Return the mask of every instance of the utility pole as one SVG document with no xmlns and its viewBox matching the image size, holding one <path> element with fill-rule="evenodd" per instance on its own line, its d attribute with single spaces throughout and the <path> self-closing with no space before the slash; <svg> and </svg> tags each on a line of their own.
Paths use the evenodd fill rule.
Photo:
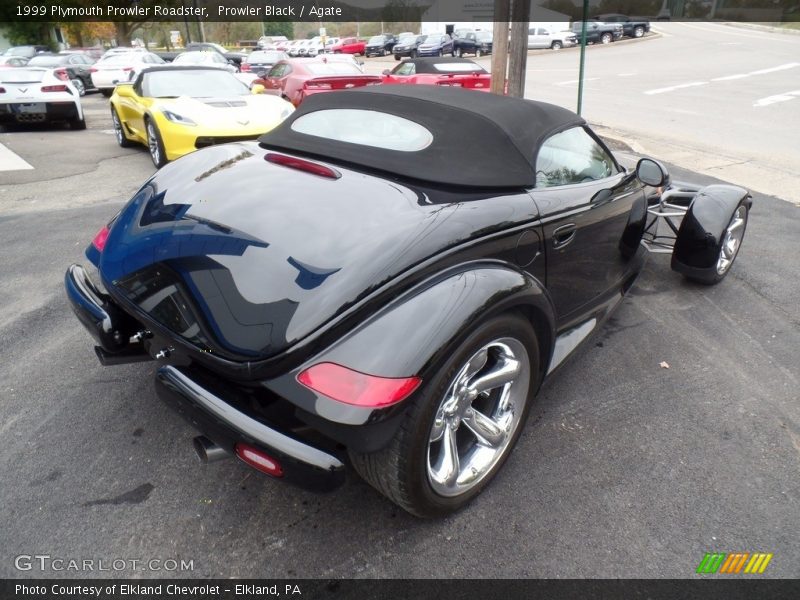
<svg viewBox="0 0 800 600">
<path fill-rule="evenodd" d="M 500 95 L 504 95 L 508 61 L 508 45 L 510 10 L 510 0 L 495 0 L 494 5 L 493 43 L 491 59 L 491 92 Z"/>
<path fill-rule="evenodd" d="M 576 114 L 581 115 L 582 110 L 583 92 L 585 69 L 585 60 L 587 24 L 588 12 L 588 0 L 584 0 L 583 7 L 581 37 L 580 42 L 581 46 L 580 50 L 579 69 L 578 94 Z"/>
<path fill-rule="evenodd" d="M 509 52 L 508 85 L 508 96 L 524 98 L 528 45 L 528 31 L 530 16 L 531 0 L 513 0 L 511 8 L 511 31 Z"/>
</svg>

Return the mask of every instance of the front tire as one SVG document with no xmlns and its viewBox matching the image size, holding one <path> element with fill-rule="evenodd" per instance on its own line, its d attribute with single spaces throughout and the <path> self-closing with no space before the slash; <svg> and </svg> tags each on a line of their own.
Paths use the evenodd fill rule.
<svg viewBox="0 0 800 600">
<path fill-rule="evenodd" d="M 131 147 L 135 144 L 129 140 L 124 132 L 124 128 L 118 113 L 112 105 L 111 112 L 112 123 L 116 140 L 120 147 Z"/>
<path fill-rule="evenodd" d="M 746 229 L 749 213 L 748 207 L 742 202 L 734 212 L 723 234 L 715 268 L 709 269 L 702 274 L 684 275 L 690 280 L 705 285 L 714 285 L 723 280 L 730 270 L 739 252 Z"/>
<path fill-rule="evenodd" d="M 613 40 L 613 35 L 609 33 L 605 33 L 601 36 L 600 40 L 602 44 L 608 44 L 612 42 Z"/>
<path fill-rule="evenodd" d="M 154 122 L 151 118 L 148 118 L 145 125 L 147 134 L 148 149 L 155 168 L 160 168 L 168 162 L 160 134 Z"/>
<path fill-rule="evenodd" d="M 634 29 L 634 36 L 635 38 L 639 38 L 643 37 L 645 32 L 644 27 L 638 26 Z"/>
<path fill-rule="evenodd" d="M 551 49 L 555 50 L 559 50 L 563 48 L 563 43 L 560 41 L 556 40 L 551 43 Z"/>
<path fill-rule="evenodd" d="M 108 98 L 113 94 L 113 89 L 109 89 L 103 88 L 105 89 L 100 89 L 101 94 L 105 97 Z"/>
<path fill-rule="evenodd" d="M 462 51 L 461 48 L 456 48 L 453 52 L 453 56 L 455 57 L 459 57 L 459 59 L 462 55 Z"/>
<path fill-rule="evenodd" d="M 479 494 L 500 469 L 511 452 L 523 428 L 539 378 L 538 344 L 531 324 L 519 316 L 510 313 L 482 322 L 465 338 L 454 344 L 443 365 L 412 397 L 401 424 L 388 446 L 377 452 L 368 454 L 349 452 L 354 468 L 368 483 L 408 512 L 421 517 L 443 516 L 461 508 Z"/>
</svg>

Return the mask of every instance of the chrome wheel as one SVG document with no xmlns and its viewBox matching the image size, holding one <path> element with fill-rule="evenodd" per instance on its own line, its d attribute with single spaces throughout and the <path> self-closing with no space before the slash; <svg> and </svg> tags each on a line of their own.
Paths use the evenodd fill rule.
<svg viewBox="0 0 800 600">
<path fill-rule="evenodd" d="M 730 268 L 736 256 L 742 241 L 744 234 L 747 217 L 747 209 L 744 205 L 740 205 L 736 210 L 724 234 L 719 257 L 717 264 L 717 275 L 724 275 Z"/>
<path fill-rule="evenodd" d="M 80 97 L 85 95 L 85 87 L 83 83 L 80 79 L 74 79 L 70 81 L 76 89 Z"/>
<path fill-rule="evenodd" d="M 157 133 L 153 124 L 152 121 L 148 121 L 146 130 L 147 130 L 148 147 L 153 161 L 156 166 L 161 165 L 161 151 Z"/>
<path fill-rule="evenodd" d="M 121 147 L 124 144 L 125 140 L 124 134 L 120 120 L 115 110 L 112 109 L 112 120 L 115 136 L 118 143 Z"/>
<path fill-rule="evenodd" d="M 475 353 L 458 372 L 448 388 L 436 411 L 428 442 L 427 473 L 431 487 L 439 495 L 449 497 L 458 496 L 472 489 L 488 475 L 506 453 L 524 414 L 531 374 L 529 356 L 525 347 L 518 339 L 503 337 L 488 343 Z"/>
</svg>

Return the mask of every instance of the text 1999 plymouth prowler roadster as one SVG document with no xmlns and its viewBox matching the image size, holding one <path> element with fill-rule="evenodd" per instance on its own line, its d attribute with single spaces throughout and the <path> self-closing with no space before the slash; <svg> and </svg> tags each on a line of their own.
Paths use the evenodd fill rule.
<svg viewBox="0 0 800 600">
<path fill-rule="evenodd" d="M 364 479 L 408 512 L 424 516 L 443 515 L 464 505 L 490 481 L 512 451 L 539 386 L 608 315 L 635 281 L 648 250 L 672 252 L 672 267 L 698 282 L 716 283 L 729 271 L 742 241 L 751 201 L 746 190 L 730 186 L 672 187 L 662 166 L 643 158 L 634 171 L 623 169 L 604 144 L 576 114 L 552 105 L 460 90 L 418 86 L 388 86 L 312 96 L 287 120 L 256 142 L 233 143 L 197 151 L 158 171 L 96 237 L 85 253 L 100 273 L 94 280 L 79 265 L 70 266 L 64 283 L 74 311 L 96 340 L 96 355 L 106 365 L 153 359 L 161 364 L 156 376 L 157 393 L 202 432 L 194 446 L 204 460 L 234 455 L 262 472 L 313 489 L 332 489 L 343 482 L 347 460 Z"/>
</svg>

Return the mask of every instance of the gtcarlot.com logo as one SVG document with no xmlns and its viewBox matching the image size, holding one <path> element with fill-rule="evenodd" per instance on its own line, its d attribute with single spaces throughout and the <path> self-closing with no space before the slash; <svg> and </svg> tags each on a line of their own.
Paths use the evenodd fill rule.
<svg viewBox="0 0 800 600">
<path fill-rule="evenodd" d="M 738 553 L 706 553 L 696 570 L 697 574 L 763 574 L 773 557 L 773 553 L 756 553 L 740 552 Z"/>
<path fill-rule="evenodd" d="M 29 571 L 34 570 L 60 572 L 64 571 L 73 572 L 96 572 L 147 571 L 161 572 L 194 571 L 194 566 L 193 558 L 189 560 L 169 558 L 165 559 L 157 558 L 146 559 L 132 558 L 92 559 L 60 557 L 43 554 L 30 555 L 24 554 L 15 557 L 14 562 L 15 568 L 20 571 Z"/>
</svg>

